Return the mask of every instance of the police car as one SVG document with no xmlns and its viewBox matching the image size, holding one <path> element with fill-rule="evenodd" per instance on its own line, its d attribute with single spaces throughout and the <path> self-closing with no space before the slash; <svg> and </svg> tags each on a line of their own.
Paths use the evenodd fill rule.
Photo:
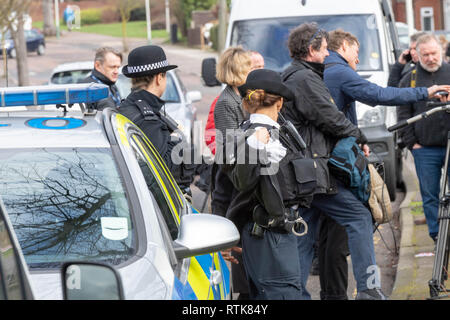
<svg viewBox="0 0 450 320">
<path fill-rule="evenodd" d="M 85 111 L 84 103 L 94 102 L 108 95 L 107 87 L 98 83 L 8 88 L 1 89 L 0 120 L 0 196 L 15 232 L 29 270 L 34 296 L 38 299 L 62 299 L 60 268 L 67 261 L 106 263 L 113 266 L 121 277 L 124 299 L 228 299 L 230 295 L 230 271 L 218 251 L 234 246 L 239 240 L 239 234 L 233 223 L 227 219 L 209 214 L 200 214 L 186 201 L 162 159 L 148 138 L 130 121 L 110 108 L 90 114 Z"/>
</svg>

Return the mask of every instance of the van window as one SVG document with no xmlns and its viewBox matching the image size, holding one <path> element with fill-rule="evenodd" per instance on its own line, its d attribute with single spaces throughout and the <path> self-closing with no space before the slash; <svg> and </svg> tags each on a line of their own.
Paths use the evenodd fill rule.
<svg viewBox="0 0 450 320">
<path fill-rule="evenodd" d="M 317 22 L 320 28 L 330 31 L 340 28 L 355 35 L 358 39 L 360 43 L 359 60 L 358 71 L 376 71 L 382 69 L 380 46 L 379 33 L 375 15 L 324 15 L 320 16 L 309 16 L 278 18 L 261 19 L 236 21 L 233 26 L 230 46 L 240 45 L 249 50 L 254 50 L 259 52 L 264 56 L 266 68 L 280 72 L 287 68 L 292 60 L 287 45 L 288 37 L 291 30 L 303 23 L 308 22 Z"/>
</svg>

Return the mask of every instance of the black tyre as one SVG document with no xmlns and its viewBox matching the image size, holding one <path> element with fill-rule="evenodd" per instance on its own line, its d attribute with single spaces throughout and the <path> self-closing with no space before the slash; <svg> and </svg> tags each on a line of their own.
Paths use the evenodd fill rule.
<svg viewBox="0 0 450 320">
<path fill-rule="evenodd" d="M 396 167 L 395 163 L 391 162 L 386 162 L 384 163 L 385 175 L 384 180 L 386 184 L 389 194 L 391 201 L 394 201 L 396 197 L 397 177 L 396 171 Z"/>
<path fill-rule="evenodd" d="M 216 73 L 216 62 L 215 58 L 207 58 L 202 61 L 202 65 L 201 74 L 205 85 L 211 87 L 216 86 L 220 86 L 221 84 L 217 79 L 215 75 Z"/>
<path fill-rule="evenodd" d="M 38 55 L 43 55 L 45 52 L 45 46 L 43 44 L 39 44 L 39 45 L 36 52 L 37 52 Z"/>
</svg>

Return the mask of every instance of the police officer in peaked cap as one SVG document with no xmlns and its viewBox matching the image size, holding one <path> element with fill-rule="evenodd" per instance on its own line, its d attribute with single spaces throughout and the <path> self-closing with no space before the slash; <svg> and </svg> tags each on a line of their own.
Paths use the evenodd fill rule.
<svg viewBox="0 0 450 320">
<path fill-rule="evenodd" d="M 122 68 L 122 73 L 127 77 L 131 78 L 132 90 L 126 99 L 120 104 L 119 112 L 129 119 L 143 131 L 161 155 L 176 181 L 186 195 L 191 196 L 190 187 L 193 177 L 195 169 L 194 165 L 185 163 L 177 164 L 173 163 L 171 154 L 175 146 L 182 142 L 183 138 L 180 130 L 178 130 L 178 124 L 161 110 L 165 103 L 161 98 L 166 88 L 166 72 L 178 66 L 169 64 L 164 51 L 161 47 L 154 45 L 147 45 L 133 49 L 128 56 L 128 64 Z"/>
</svg>

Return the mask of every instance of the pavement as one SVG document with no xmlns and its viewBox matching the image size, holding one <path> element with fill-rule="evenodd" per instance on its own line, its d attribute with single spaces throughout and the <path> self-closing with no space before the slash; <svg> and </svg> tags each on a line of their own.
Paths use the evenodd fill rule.
<svg viewBox="0 0 450 320">
<path fill-rule="evenodd" d="M 400 206 L 400 215 L 401 237 L 398 266 L 393 291 L 389 298 L 391 300 L 425 300 L 430 298 L 430 293 L 428 283 L 432 277 L 432 272 L 434 261 L 434 243 L 428 234 L 428 229 L 426 224 L 420 224 L 420 221 L 424 218 L 418 180 L 416 175 L 413 161 L 404 161 L 403 175 L 407 191 L 404 199 Z M 408 151 L 407 156 L 412 158 L 412 154 Z M 449 301 L 449 298 L 444 299 Z"/>
</svg>

